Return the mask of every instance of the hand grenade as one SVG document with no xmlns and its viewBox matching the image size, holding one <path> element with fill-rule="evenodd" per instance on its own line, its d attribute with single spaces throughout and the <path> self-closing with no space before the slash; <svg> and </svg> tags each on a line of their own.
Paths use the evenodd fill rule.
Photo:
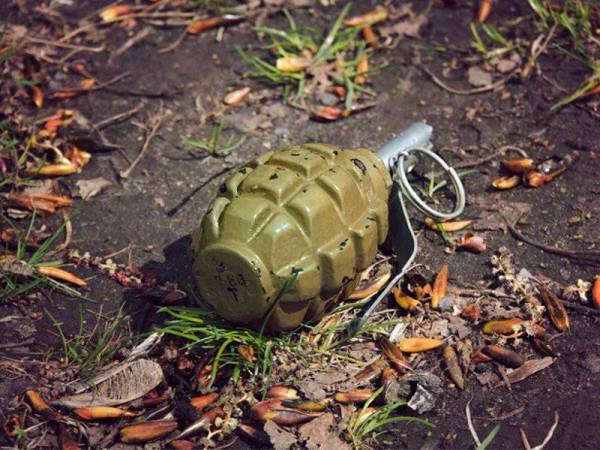
<svg viewBox="0 0 600 450">
<path fill-rule="evenodd" d="M 377 154 L 365 149 L 342 149 L 333 145 L 319 144 L 298 145 L 261 155 L 227 179 L 210 205 L 200 227 L 192 233 L 192 249 L 196 282 L 201 296 L 219 315 L 232 322 L 259 328 L 268 319 L 267 328 L 273 331 L 293 329 L 303 322 L 319 319 L 329 308 L 353 289 L 359 273 L 373 262 L 379 245 L 384 242 L 388 233 L 388 200 L 393 183 L 390 172 L 406 162 L 400 156 L 409 149 L 420 149 L 426 152 L 432 128 L 423 124 L 414 125 L 382 148 Z M 404 247 L 416 248 L 413 242 L 406 242 Z"/>
</svg>

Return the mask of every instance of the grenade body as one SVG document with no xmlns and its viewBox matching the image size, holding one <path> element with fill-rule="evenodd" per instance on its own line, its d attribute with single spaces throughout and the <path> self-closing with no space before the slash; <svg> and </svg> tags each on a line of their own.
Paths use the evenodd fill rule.
<svg viewBox="0 0 600 450">
<path fill-rule="evenodd" d="M 374 261 L 378 246 L 385 240 L 388 230 L 388 198 L 392 183 L 388 170 L 377 155 L 366 149 L 342 150 L 334 146 L 321 144 L 305 144 L 261 155 L 227 180 L 210 206 L 199 228 L 192 233 L 195 278 L 203 299 L 215 308 L 216 312 L 227 320 L 259 328 L 273 307 L 267 328 L 274 331 L 291 329 L 306 321 L 318 319 L 334 303 L 353 288 L 358 273 Z M 294 283 L 273 305 L 286 282 L 294 270 L 299 271 Z"/>
</svg>

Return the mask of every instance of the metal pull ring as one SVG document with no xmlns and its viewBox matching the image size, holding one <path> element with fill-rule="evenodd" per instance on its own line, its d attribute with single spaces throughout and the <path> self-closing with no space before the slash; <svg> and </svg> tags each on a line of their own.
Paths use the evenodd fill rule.
<svg viewBox="0 0 600 450">
<path fill-rule="evenodd" d="M 403 193 L 408 199 L 418 210 L 434 219 L 441 221 L 453 219 L 462 214 L 465 206 L 466 197 L 464 187 L 455 169 L 450 166 L 436 152 L 424 147 L 411 147 L 398 155 L 397 166 L 396 179 Z M 434 160 L 447 173 L 454 188 L 456 198 L 454 210 L 448 213 L 436 210 L 429 206 L 415 191 L 411 185 L 407 177 L 404 163 L 406 158 L 408 158 L 412 152 L 422 153 Z"/>
</svg>

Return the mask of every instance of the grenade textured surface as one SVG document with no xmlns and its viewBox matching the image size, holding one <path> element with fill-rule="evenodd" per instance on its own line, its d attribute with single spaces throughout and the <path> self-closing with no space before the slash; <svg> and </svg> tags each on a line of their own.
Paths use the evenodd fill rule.
<svg viewBox="0 0 600 450">
<path fill-rule="evenodd" d="M 377 155 L 365 149 L 345 150 L 322 144 L 306 144 L 261 155 L 226 181 L 204 217 L 200 228 L 193 232 L 194 271 L 201 296 L 223 317 L 234 322 L 259 327 L 294 268 L 301 270 L 291 288 L 282 296 L 274 310 L 268 325 L 270 330 L 282 330 L 294 328 L 304 321 L 318 319 L 330 305 L 352 288 L 358 272 L 369 266 L 375 257 L 378 245 L 385 240 L 388 229 L 388 197 L 392 182 L 387 170 Z"/>
</svg>

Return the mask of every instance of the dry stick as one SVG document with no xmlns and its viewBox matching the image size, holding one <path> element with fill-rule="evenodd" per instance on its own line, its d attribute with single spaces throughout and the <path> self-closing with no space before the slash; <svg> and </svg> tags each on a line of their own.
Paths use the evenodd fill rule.
<svg viewBox="0 0 600 450">
<path fill-rule="evenodd" d="M 114 115 L 100 121 L 93 125 L 93 128 L 100 130 L 106 127 L 124 120 L 134 115 L 138 112 L 144 107 L 145 103 L 143 100 L 138 105 L 131 109 Z"/>
<path fill-rule="evenodd" d="M 521 241 L 547 252 L 570 258 L 579 259 L 585 259 L 595 261 L 600 259 L 600 251 L 595 251 L 591 250 L 585 251 L 560 249 L 543 244 L 532 239 L 526 236 L 516 229 L 517 228 L 504 217 L 506 223 L 508 228 L 514 236 L 516 238 Z"/>
<path fill-rule="evenodd" d="M 507 83 L 511 79 L 515 76 L 520 69 L 519 68 L 515 69 L 505 77 L 489 85 L 471 89 L 467 90 L 461 90 L 453 88 L 447 85 L 428 69 L 424 66 L 420 64 L 417 64 L 417 67 L 430 76 L 432 80 L 435 84 L 449 92 L 459 95 L 471 95 L 491 91 Z"/>
<path fill-rule="evenodd" d="M 57 89 L 57 91 L 64 92 L 78 92 L 82 93 L 96 91 L 104 88 L 113 84 L 130 75 L 128 71 L 123 73 L 107 81 L 94 86 L 88 89 L 76 88 L 71 88 Z"/>
<path fill-rule="evenodd" d="M 523 428 L 520 428 L 520 432 L 523 444 L 526 450 L 543 450 L 544 448 L 549 442 L 553 436 L 555 430 L 558 425 L 559 421 L 559 415 L 557 411 L 555 413 L 555 418 L 553 423 L 546 436 L 541 444 L 531 448 L 529 441 L 525 432 Z"/>
<path fill-rule="evenodd" d="M 164 54 L 169 52 L 177 48 L 183 41 L 188 33 L 187 32 L 187 27 L 188 29 L 187 25 L 184 30 L 177 38 L 174 42 L 170 44 L 166 47 L 159 49 L 158 52 L 160 54 Z M 194 21 L 196 19 L 191 19 L 190 23 Z"/>
<path fill-rule="evenodd" d="M 465 411 L 468 427 L 472 437 L 478 449 L 481 445 L 481 442 L 477 433 L 473 425 L 471 416 L 470 405 L 471 400 L 469 400 L 466 405 L 465 407 Z"/>
<path fill-rule="evenodd" d="M 131 164 L 128 169 L 119 173 L 120 177 L 126 180 L 146 153 L 150 143 L 153 138 L 158 130 L 162 122 L 166 116 L 162 111 L 162 107 L 160 112 L 156 115 L 150 119 L 151 128 L 147 135 L 141 151 L 135 159 Z"/>
<path fill-rule="evenodd" d="M 67 248 L 71 244 L 72 240 L 72 236 L 73 230 L 71 221 L 68 213 L 64 210 L 63 215 L 65 222 L 65 239 L 63 243 L 58 246 L 52 251 L 47 254 L 49 255 L 53 255 L 57 254 Z"/>
<path fill-rule="evenodd" d="M 72 44 L 67 44 L 57 41 L 50 41 L 46 39 L 34 37 L 25 37 L 26 41 L 34 43 L 52 46 L 62 48 L 73 49 L 73 50 L 93 52 L 98 53 L 104 51 L 106 47 L 105 45 L 97 47 L 93 47 L 83 46 Z"/>
</svg>

